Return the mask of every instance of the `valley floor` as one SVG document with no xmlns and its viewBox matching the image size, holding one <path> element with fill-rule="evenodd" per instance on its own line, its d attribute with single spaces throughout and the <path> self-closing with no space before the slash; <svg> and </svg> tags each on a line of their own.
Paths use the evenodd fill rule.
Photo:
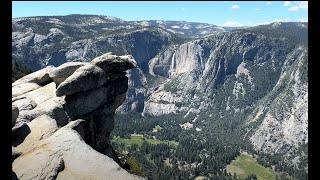
<svg viewBox="0 0 320 180">
<path fill-rule="evenodd" d="M 276 176 L 280 176 L 280 174 L 276 172 L 271 168 L 267 168 L 263 166 L 258 163 L 255 157 L 247 153 L 241 153 L 239 156 L 228 165 L 226 166 L 226 170 L 227 172 L 232 174 L 236 173 L 236 175 L 243 179 L 244 179 L 250 175 L 255 174 L 258 179 L 265 180 L 272 180 L 276 179 Z"/>
<path fill-rule="evenodd" d="M 164 141 L 158 140 L 155 138 L 151 139 L 147 138 L 144 138 L 143 135 L 137 134 L 132 134 L 130 139 L 128 138 L 126 138 L 114 137 L 112 141 L 118 143 L 122 143 L 129 147 L 133 144 L 135 144 L 139 146 L 140 148 L 144 141 L 145 141 L 150 144 L 154 145 L 159 144 L 166 144 L 171 145 L 175 147 L 176 147 L 178 143 L 173 141 Z"/>
</svg>

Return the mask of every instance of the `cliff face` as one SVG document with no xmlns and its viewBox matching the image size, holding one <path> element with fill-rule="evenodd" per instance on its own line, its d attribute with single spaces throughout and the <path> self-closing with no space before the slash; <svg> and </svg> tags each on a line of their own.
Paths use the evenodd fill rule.
<svg viewBox="0 0 320 180">
<path fill-rule="evenodd" d="M 160 75 L 170 78 L 164 85 L 160 93 L 153 93 L 150 97 L 144 112 L 148 114 L 153 104 L 163 99 L 173 99 L 164 104 L 166 110 L 169 104 L 174 105 L 178 102 L 189 105 L 184 108 L 176 106 L 169 111 L 162 111 L 166 114 L 190 108 L 191 102 L 202 108 L 206 108 L 198 103 L 201 101 L 206 101 L 208 105 L 213 103 L 216 91 L 222 88 L 226 88 L 228 85 L 233 87 L 231 92 L 227 92 L 226 97 L 230 103 L 234 104 L 233 99 L 241 101 L 245 100 L 246 96 L 250 96 L 254 93 L 258 95 L 252 101 L 247 103 L 252 103 L 256 100 L 263 97 L 272 88 L 280 74 L 283 63 L 286 58 L 285 55 L 291 52 L 294 47 L 288 40 L 269 37 L 261 33 L 245 31 L 237 31 L 233 32 L 217 34 L 203 39 L 191 41 L 175 48 L 169 49 L 150 60 L 149 67 L 151 74 Z M 264 76 L 274 79 L 269 80 L 268 85 L 264 84 L 267 80 Z M 267 89 L 260 89 L 265 85 Z M 234 108 L 244 108 L 239 106 Z M 161 71 L 159 67 L 163 67 Z M 167 98 L 162 97 L 167 95 Z"/>
<path fill-rule="evenodd" d="M 150 74 L 167 77 L 167 81 L 163 82 L 156 90 L 151 93 L 145 104 L 143 113 L 157 115 L 173 113 L 185 113 L 186 117 L 190 113 L 209 113 L 209 119 L 218 119 L 228 121 L 232 119 L 237 119 L 243 122 L 243 126 L 251 130 L 243 138 L 249 140 L 255 149 L 267 153 L 279 153 L 288 154 L 297 150 L 301 144 L 307 144 L 308 140 L 307 116 L 308 108 L 307 102 L 308 92 L 307 68 L 308 60 L 306 41 L 307 28 L 298 23 L 287 23 L 279 24 L 274 23 L 267 27 L 251 28 L 229 32 L 225 32 L 185 43 L 179 46 L 171 47 L 150 60 L 149 67 Z M 282 32 L 286 27 L 288 32 Z M 295 35 L 293 31 L 300 31 Z"/>
<path fill-rule="evenodd" d="M 74 62 L 66 63 L 58 67 L 49 66 L 43 69 L 28 75 L 14 82 L 12 86 L 13 120 L 12 136 L 13 151 L 12 158 L 13 174 L 19 179 L 106 179 L 138 179 L 140 178 L 128 173 L 117 164 L 118 159 L 110 144 L 110 134 L 114 126 L 114 118 L 115 110 L 124 102 L 128 85 L 128 79 L 125 72 L 128 69 L 135 68 L 137 64 L 132 56 L 116 56 L 111 53 L 107 53 L 94 59 L 90 63 Z"/>
<path fill-rule="evenodd" d="M 254 132 L 250 139 L 256 149 L 262 150 L 266 152 L 285 152 L 283 153 L 291 152 L 302 144 L 308 144 L 308 84 L 307 77 L 308 55 L 307 50 L 300 47 L 296 49 L 294 53 L 289 55 L 290 57 L 294 56 L 298 56 L 294 62 L 286 61 L 279 79 L 272 91 L 264 98 L 254 113 L 252 117 L 248 118 L 250 125 L 257 121 L 262 121 L 261 125 Z"/>
</svg>

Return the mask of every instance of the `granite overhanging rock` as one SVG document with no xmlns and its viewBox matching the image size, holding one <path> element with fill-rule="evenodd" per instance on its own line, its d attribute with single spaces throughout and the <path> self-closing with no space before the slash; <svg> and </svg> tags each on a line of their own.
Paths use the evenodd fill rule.
<svg viewBox="0 0 320 180">
<path fill-rule="evenodd" d="M 125 99 L 128 86 L 128 80 L 125 71 L 136 67 L 137 63 L 130 55 L 118 56 L 110 52 L 94 59 L 91 63 L 73 62 L 66 63 L 58 67 L 50 66 L 15 81 L 12 85 L 12 111 L 13 135 L 12 140 L 13 144 L 12 165 L 15 176 L 19 179 L 39 178 L 44 179 L 138 179 L 141 177 L 130 174 L 119 166 L 119 160 L 110 144 L 110 134 L 114 127 L 114 117 L 115 111 Z"/>
</svg>

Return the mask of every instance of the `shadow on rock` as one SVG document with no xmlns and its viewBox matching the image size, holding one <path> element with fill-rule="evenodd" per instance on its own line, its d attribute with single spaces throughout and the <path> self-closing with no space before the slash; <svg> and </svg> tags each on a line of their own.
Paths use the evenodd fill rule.
<svg viewBox="0 0 320 180">
<path fill-rule="evenodd" d="M 16 147 L 24 141 L 24 140 L 31 131 L 29 127 L 26 123 L 24 123 L 19 126 L 13 128 L 12 131 L 12 146 Z"/>
<path fill-rule="evenodd" d="M 15 172 L 13 170 L 12 173 L 12 180 L 19 180 Z"/>
</svg>

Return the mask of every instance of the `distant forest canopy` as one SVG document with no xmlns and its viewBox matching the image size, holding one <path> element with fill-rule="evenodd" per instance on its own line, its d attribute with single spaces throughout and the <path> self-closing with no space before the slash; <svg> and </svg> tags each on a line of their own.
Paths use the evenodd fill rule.
<svg viewBox="0 0 320 180">
<path fill-rule="evenodd" d="M 15 61 L 13 61 L 12 64 L 12 83 L 17 80 L 28 74 L 32 73 L 32 72 L 26 65 L 19 63 Z"/>
</svg>

